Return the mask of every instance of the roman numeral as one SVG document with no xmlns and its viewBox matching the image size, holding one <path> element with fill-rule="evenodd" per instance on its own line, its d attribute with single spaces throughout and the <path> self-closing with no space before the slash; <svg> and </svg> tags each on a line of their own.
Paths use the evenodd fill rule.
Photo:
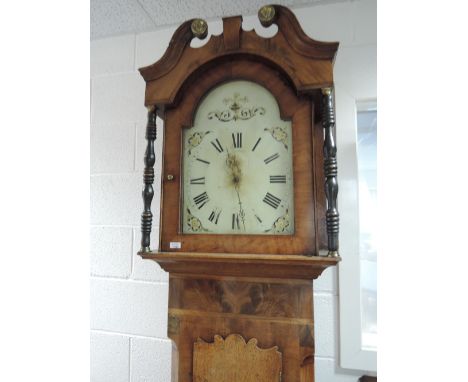
<svg viewBox="0 0 468 382">
<path fill-rule="evenodd" d="M 262 201 L 274 208 L 277 209 L 281 201 L 282 200 L 273 195 L 268 192 Z"/>
<path fill-rule="evenodd" d="M 224 151 L 223 148 L 220 143 L 218 139 L 216 137 L 215 141 L 211 141 L 211 143 L 216 150 L 220 153 Z"/>
<path fill-rule="evenodd" d="M 205 177 L 200 177 L 202 178 L 195 178 L 190 180 L 190 184 L 195 185 L 204 185 L 205 183 Z"/>
<path fill-rule="evenodd" d="M 221 213 L 221 210 L 217 211 L 218 210 L 213 210 L 210 215 L 208 219 L 215 224 L 218 224 L 219 217 Z"/>
<path fill-rule="evenodd" d="M 211 163 L 207 161 L 199 158 L 196 158 L 196 160 L 209 165 Z"/>
<path fill-rule="evenodd" d="M 259 138 L 258 139 L 254 146 L 253 145 L 252 151 L 254 151 L 260 142 L 261 141 L 261 137 Z"/>
<path fill-rule="evenodd" d="M 265 164 L 267 164 L 276 159 L 280 156 L 278 155 L 280 154 L 276 153 L 274 154 L 269 157 L 265 159 L 264 160 Z"/>
<path fill-rule="evenodd" d="M 209 198 L 206 192 L 203 192 L 203 193 L 195 197 L 194 196 L 194 201 L 198 208 L 199 209 L 201 209 L 209 200 Z"/>
<path fill-rule="evenodd" d="M 236 133 L 232 133 L 232 137 L 234 148 L 241 148 L 242 146 L 242 133 L 238 133 L 240 132 Z"/>
<path fill-rule="evenodd" d="M 239 215 L 234 213 L 232 215 L 232 227 L 233 231 L 235 229 L 240 230 Z"/>
<path fill-rule="evenodd" d="M 270 175 L 270 183 L 286 183 L 286 175 Z"/>
</svg>

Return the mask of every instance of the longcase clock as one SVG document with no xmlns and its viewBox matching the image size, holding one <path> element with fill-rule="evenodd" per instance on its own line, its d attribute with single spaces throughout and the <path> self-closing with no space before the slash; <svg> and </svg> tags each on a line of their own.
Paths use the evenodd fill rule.
<svg viewBox="0 0 468 382">
<path fill-rule="evenodd" d="M 333 62 L 339 44 L 315 41 L 304 33 L 293 13 L 284 6 L 263 6 L 258 13 L 263 26 L 278 25 L 278 31 L 274 37 L 262 38 L 253 31 L 243 31 L 241 16 L 223 18 L 223 34 L 211 38 L 200 48 L 190 47 L 191 39 L 207 37 L 207 23 L 200 19 L 188 20 L 177 29 L 164 56 L 157 63 L 139 70 L 146 82 L 145 104 L 148 108 L 147 141 L 144 176 L 141 257 L 155 261 L 169 273 L 169 301 L 168 336 L 173 340 L 172 382 L 235 382 L 266 381 L 302 382 L 314 380 L 314 339 L 313 282 L 325 268 L 336 265 L 340 259 L 338 255 L 337 168 L 334 135 Z M 155 155 L 153 146 L 157 135 L 156 116 L 163 120 L 164 131 L 159 241 L 150 246 Z"/>
</svg>

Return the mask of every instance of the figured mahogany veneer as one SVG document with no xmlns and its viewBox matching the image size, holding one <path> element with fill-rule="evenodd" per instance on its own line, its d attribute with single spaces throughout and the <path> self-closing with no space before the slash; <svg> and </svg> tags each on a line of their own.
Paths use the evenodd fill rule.
<svg viewBox="0 0 468 382">
<path fill-rule="evenodd" d="M 212 342 L 215 336 L 227 337 L 232 334 L 241 334 L 246 341 L 255 338 L 260 348 L 270 348 L 276 345 L 282 354 L 282 382 L 310 382 L 314 380 L 314 326 L 313 303 L 313 282 L 326 268 L 338 264 L 339 258 L 317 256 L 221 254 L 203 253 L 143 253 L 143 258 L 155 260 L 169 273 L 169 300 L 168 335 L 174 342 L 172 358 L 173 377 L 171 382 L 186 382 L 199 381 L 198 374 L 194 374 L 194 345 L 201 339 L 205 342 Z M 225 359 L 225 367 L 231 366 L 231 359 Z M 229 382 L 246 382 L 242 379 Z"/>
<path fill-rule="evenodd" d="M 282 356 L 282 382 L 313 382 L 314 370 L 314 351 L 313 294 L 312 281 L 253 278 L 222 278 L 192 275 L 180 275 L 170 273 L 168 335 L 174 343 L 172 363 L 174 372 L 173 381 L 182 382 L 196 381 L 199 375 L 195 374 L 193 348 L 199 340 L 210 343 L 216 335 L 225 338 L 233 334 L 240 334 L 247 342 L 254 338 L 262 350 L 277 346 Z M 232 364 L 230 359 L 225 359 L 225 368 Z M 240 378 L 229 382 L 246 382 Z M 259 375 L 258 380 L 263 381 L 265 375 Z"/>
</svg>

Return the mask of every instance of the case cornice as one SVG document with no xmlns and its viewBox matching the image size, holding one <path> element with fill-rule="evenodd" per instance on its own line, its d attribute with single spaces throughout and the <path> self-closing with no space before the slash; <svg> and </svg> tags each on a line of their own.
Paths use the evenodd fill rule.
<svg viewBox="0 0 468 382">
<path fill-rule="evenodd" d="M 175 32 L 165 53 L 161 59 L 152 65 L 139 69 L 141 74 L 147 83 L 145 104 L 165 106 L 175 103 L 178 93 L 183 87 L 185 82 L 197 75 L 201 70 L 225 59 L 232 60 L 238 57 L 249 57 L 253 60 L 259 60 L 286 74 L 294 85 L 298 93 L 306 93 L 312 90 L 333 85 L 332 67 L 338 46 L 338 42 L 321 42 L 313 39 L 305 34 L 296 17 L 288 8 L 278 5 L 274 5 L 275 13 L 274 23 L 278 25 L 278 31 L 273 37 L 263 38 L 254 31 L 246 31 L 242 29 L 242 16 L 223 18 L 223 34 L 216 36 L 212 36 L 206 44 L 198 48 L 194 48 L 189 45 L 194 37 L 191 25 L 196 19 L 189 20 L 182 24 Z"/>
</svg>

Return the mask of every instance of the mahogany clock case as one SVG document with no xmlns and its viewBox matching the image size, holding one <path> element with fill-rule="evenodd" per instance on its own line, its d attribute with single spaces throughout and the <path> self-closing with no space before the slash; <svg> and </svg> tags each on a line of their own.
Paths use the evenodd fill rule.
<svg viewBox="0 0 468 382">
<path fill-rule="evenodd" d="M 149 117 L 156 112 L 164 121 L 163 159 L 161 180 L 160 233 L 158 249 L 160 253 L 219 253 L 263 255 L 318 255 L 329 252 L 337 256 L 338 217 L 329 201 L 335 199 L 337 188 L 324 188 L 324 184 L 336 183 L 334 158 L 327 164 L 326 139 L 334 125 L 333 111 L 325 103 L 331 102 L 333 82 L 333 63 L 339 43 L 316 41 L 306 35 L 292 12 L 284 6 L 264 6 L 259 12 L 260 22 L 267 27 L 274 23 L 278 26 L 278 32 L 271 38 L 260 37 L 255 31 L 242 30 L 242 16 L 223 18 L 223 34 L 211 37 L 202 47 L 194 48 L 190 46 L 192 38 L 206 36 L 208 27 L 205 21 L 197 19 L 187 21 L 176 30 L 165 54 L 158 62 L 139 70 L 146 82 L 145 105 L 150 108 Z M 294 235 L 282 235 L 182 234 L 182 131 L 191 127 L 197 108 L 204 96 L 217 86 L 235 80 L 252 81 L 262 86 L 273 95 L 279 106 L 281 119 L 291 121 L 293 159 Z M 145 211 L 142 216 L 142 254 L 150 254 L 149 239 L 152 215 L 149 209 L 151 205 L 154 155 L 152 153 L 145 171 Z M 156 137 L 156 127 L 152 122 L 147 126 L 150 132 L 149 148 Z M 324 166 L 333 173 L 325 174 Z"/>
<path fill-rule="evenodd" d="M 338 264 L 338 212 L 336 208 L 337 184 L 336 146 L 334 142 L 333 61 L 339 44 L 315 41 L 305 34 L 291 10 L 278 5 L 263 6 L 258 16 L 264 27 L 275 23 L 279 30 L 272 38 L 262 38 L 253 31 L 243 31 L 241 16 L 223 18 L 223 34 L 211 37 L 201 48 L 191 48 L 190 43 L 195 36 L 203 38 L 207 32 L 207 23 L 201 19 L 188 20 L 177 29 L 164 56 L 156 63 L 140 70 L 146 82 L 145 106 L 149 106 L 144 178 L 141 257 L 155 261 L 169 273 L 168 335 L 173 341 L 172 382 L 230 381 L 268 381 L 305 382 L 314 380 L 314 338 L 313 281 L 328 267 Z M 197 109 L 206 94 L 220 84 L 237 80 L 255 82 L 270 92 L 278 103 L 281 119 L 291 121 L 295 230 L 293 235 L 245 235 L 181 234 L 183 129 L 190 129 Z M 164 128 L 159 249 L 151 252 L 150 243 L 155 154 L 154 149 L 156 112 L 164 120 Z M 170 242 L 180 242 L 180 248 L 171 248 Z"/>
<path fill-rule="evenodd" d="M 312 255 L 318 254 L 319 248 L 326 249 L 326 231 L 317 229 L 324 226 L 326 205 L 323 187 L 325 180 L 323 170 L 323 160 L 321 152 L 323 145 L 323 129 L 321 125 L 314 126 L 315 118 L 314 112 L 315 108 L 314 99 L 309 96 L 297 96 L 292 86 L 280 72 L 263 63 L 248 57 L 233 57 L 206 70 L 185 87 L 177 105 L 164 111 L 164 142 L 161 208 L 161 222 L 160 249 L 164 252 L 175 251 L 170 247 L 170 242 L 180 242 L 182 252 L 202 252 L 263 254 L 268 253 Z M 267 89 L 277 100 L 280 110 L 281 119 L 292 121 L 292 135 L 295 223 L 295 233 L 291 235 L 276 235 L 267 237 L 262 235 L 223 235 L 204 234 L 190 235 L 181 233 L 182 155 L 182 129 L 190 128 L 198 105 L 206 94 L 215 87 L 223 83 L 239 79 L 256 82 Z M 168 174 L 172 175 L 171 180 L 167 179 Z"/>
</svg>

